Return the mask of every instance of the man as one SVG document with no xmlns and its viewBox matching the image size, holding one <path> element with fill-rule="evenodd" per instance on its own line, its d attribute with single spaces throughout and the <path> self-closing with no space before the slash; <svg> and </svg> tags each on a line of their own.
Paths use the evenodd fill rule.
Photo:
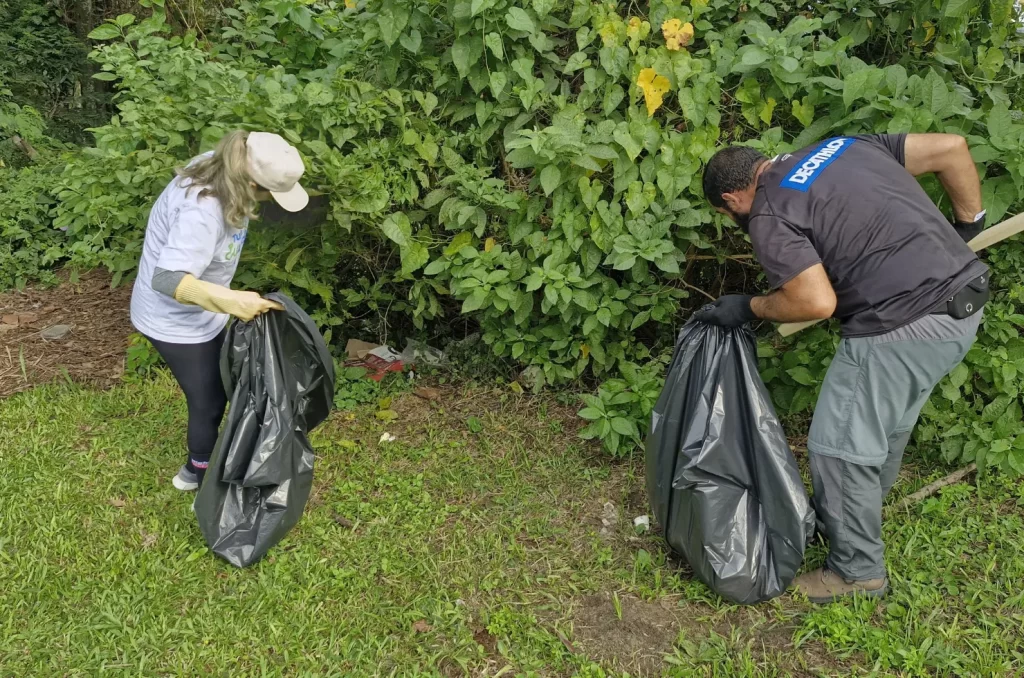
<svg viewBox="0 0 1024 678">
<path fill-rule="evenodd" d="M 974 341 L 988 294 L 988 269 L 964 243 L 985 227 L 979 179 L 964 138 L 943 134 L 897 134 L 837 138 L 770 160 L 750 147 L 729 147 L 716 154 L 706 166 L 703 188 L 713 206 L 746 230 L 773 291 L 764 296 L 726 295 L 695 314 L 704 322 L 733 327 L 758 319 L 785 322 L 840 318 L 843 338 L 826 375 L 812 421 L 808 442 L 815 506 L 831 547 L 824 567 L 796 578 L 795 587 L 816 604 L 855 594 L 881 597 L 888 588 L 881 535 L 881 503 L 896 479 L 911 431 L 934 386 L 962 360 Z M 913 177 L 935 172 L 952 202 L 955 224 L 950 224 Z"/>
</svg>

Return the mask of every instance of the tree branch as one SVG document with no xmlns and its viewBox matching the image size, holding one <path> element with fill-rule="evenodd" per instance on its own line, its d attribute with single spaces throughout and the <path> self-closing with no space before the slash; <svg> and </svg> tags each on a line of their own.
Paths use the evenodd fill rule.
<svg viewBox="0 0 1024 678">
<path fill-rule="evenodd" d="M 37 150 L 26 140 L 17 135 L 13 135 L 11 139 L 14 145 L 26 154 L 30 161 L 34 162 L 38 160 L 39 154 Z"/>
<path fill-rule="evenodd" d="M 943 488 L 959 482 L 967 476 L 976 471 L 977 467 L 975 463 L 972 463 L 967 466 L 925 486 L 902 500 L 902 503 L 905 508 L 909 508 L 913 506 L 936 493 Z"/>
</svg>

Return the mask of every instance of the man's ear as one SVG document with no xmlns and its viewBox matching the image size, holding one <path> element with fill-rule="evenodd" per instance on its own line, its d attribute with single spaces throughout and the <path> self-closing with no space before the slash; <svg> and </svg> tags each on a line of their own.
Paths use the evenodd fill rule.
<svg viewBox="0 0 1024 678">
<path fill-rule="evenodd" d="M 733 213 L 743 211 L 739 209 L 741 205 L 740 196 L 735 193 L 722 193 L 722 199 L 725 203 L 726 208 Z"/>
</svg>

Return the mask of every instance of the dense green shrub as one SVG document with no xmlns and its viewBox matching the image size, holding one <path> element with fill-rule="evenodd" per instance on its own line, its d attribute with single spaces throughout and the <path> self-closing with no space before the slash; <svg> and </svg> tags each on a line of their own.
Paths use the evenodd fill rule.
<svg viewBox="0 0 1024 678">
<path fill-rule="evenodd" d="M 65 8 L 51 0 L 0 0 L 0 82 L 5 82 L 14 100 L 21 106 L 28 106 L 42 112 L 49 123 L 51 134 L 65 141 L 84 141 L 83 128 L 102 120 L 99 116 L 105 96 L 95 92 L 88 79 L 89 64 L 87 47 L 66 24 Z M 0 125 L 0 140 L 6 135 Z"/>
<path fill-rule="evenodd" d="M 708 209 L 700 190 L 701 166 L 721 143 L 743 140 L 773 155 L 831 135 L 873 131 L 947 131 L 966 135 L 984 178 L 985 203 L 993 222 L 1021 206 L 1024 187 L 1018 24 L 1011 0 L 922 2 L 895 0 L 882 6 L 842 0 L 816 4 L 660 0 L 644 7 L 580 0 L 448 0 L 346 0 L 344 4 L 243 1 L 200 41 L 194 35 L 172 36 L 159 13 L 141 22 L 128 14 L 93 31 L 101 78 L 118 87 L 117 116 L 95 132 L 96 146 L 70 159 L 57 192 L 56 225 L 68 228 L 71 257 L 85 265 L 105 264 L 121 276 L 134 268 L 149 201 L 171 176 L 169 170 L 234 126 L 278 130 L 298 145 L 309 163 L 309 183 L 328 201 L 324 219 L 312 229 L 254 229 L 240 283 L 257 287 L 282 286 L 310 308 L 327 331 L 341 324 L 370 331 L 407 319 L 417 326 L 443 327 L 460 313 L 471 318 L 496 356 L 522 364 L 521 380 L 535 388 L 591 377 L 610 379 L 586 407 L 587 435 L 601 437 L 611 452 L 626 453 L 644 428 L 674 331 L 688 309 L 723 290 L 752 289 L 760 285 L 744 236 Z M 993 462 L 1024 470 L 1024 441 L 1016 443 L 1022 415 L 1016 385 L 1021 270 L 1024 246 L 1009 243 L 990 255 L 1000 288 L 978 348 L 932 401 L 918 437 L 939 441 L 947 459 L 971 458 L 984 448 Z M 784 341 L 767 338 L 761 348 L 766 378 L 779 409 L 787 416 L 807 413 L 833 350 L 835 335 L 820 327 Z M 925 184 L 942 207 L 947 203 L 934 181 Z"/>
</svg>

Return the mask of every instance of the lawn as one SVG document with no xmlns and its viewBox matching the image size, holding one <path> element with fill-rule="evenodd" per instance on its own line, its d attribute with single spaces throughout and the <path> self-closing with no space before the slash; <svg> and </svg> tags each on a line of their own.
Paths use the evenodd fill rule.
<svg viewBox="0 0 1024 678">
<path fill-rule="evenodd" d="M 685 566 L 668 556 L 656 535 L 635 535 L 631 519 L 646 512 L 641 459 L 613 463 L 577 440 L 573 408 L 495 388 L 443 389 L 437 402 L 401 393 L 386 407 L 399 417 L 390 423 L 378 418 L 376 402 L 334 415 L 313 437 L 319 455 L 313 496 L 301 524 L 264 560 L 246 571 L 234 569 L 207 553 L 191 512 L 191 498 L 175 491 L 168 481 L 183 457 L 185 411 L 180 395 L 166 374 L 102 392 L 69 386 L 40 387 L 0 402 L 0 662 L 0 675 L 391 675 L 686 676 L 895 675 L 1013 675 L 1024 670 L 1024 488 L 999 477 L 953 486 L 910 510 L 892 510 L 886 531 L 893 592 L 884 602 L 863 601 L 817 608 L 787 597 L 753 608 L 731 607 L 689 577 Z M 941 473 L 910 470 L 898 491 L 906 494 Z M 819 564 L 824 552 L 815 546 L 808 564 Z M 385 430 L 398 438 L 391 444 L 378 443 Z"/>
</svg>

